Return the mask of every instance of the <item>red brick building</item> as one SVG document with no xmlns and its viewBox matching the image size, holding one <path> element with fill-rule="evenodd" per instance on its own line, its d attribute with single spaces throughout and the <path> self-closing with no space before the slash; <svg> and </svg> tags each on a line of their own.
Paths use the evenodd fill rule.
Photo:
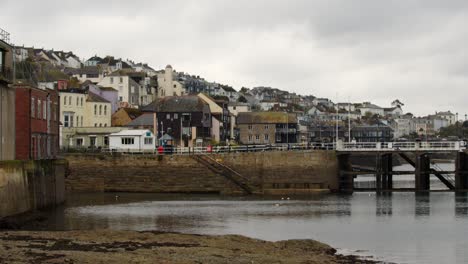
<svg viewBox="0 0 468 264">
<path fill-rule="evenodd" d="M 57 91 L 49 89 L 40 89 L 31 87 L 27 85 L 15 85 L 16 97 L 15 101 L 16 115 L 16 159 L 20 160 L 37 159 L 52 159 L 57 156 L 59 149 L 59 97 Z"/>
</svg>

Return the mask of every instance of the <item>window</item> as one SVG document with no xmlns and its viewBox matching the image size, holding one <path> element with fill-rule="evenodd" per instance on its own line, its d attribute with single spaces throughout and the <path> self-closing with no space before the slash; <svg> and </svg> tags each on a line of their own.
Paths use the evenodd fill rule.
<svg viewBox="0 0 468 264">
<path fill-rule="evenodd" d="M 152 145 L 153 143 L 153 138 L 149 137 L 145 137 L 144 140 L 144 144 L 147 145 Z"/>
<path fill-rule="evenodd" d="M 97 127 L 97 123 L 96 124 L 95 122 L 94 127 Z"/>
<path fill-rule="evenodd" d="M 76 141 L 76 146 L 81 147 L 79 146 L 83 146 L 83 138 L 77 138 Z"/>
<path fill-rule="evenodd" d="M 174 113 L 174 119 L 178 119 L 178 114 L 176 113 Z"/>
<path fill-rule="evenodd" d="M 101 124 L 100 122 L 99 127 L 102 127 L 102 123 Z"/>
<path fill-rule="evenodd" d="M 31 101 L 31 117 L 34 118 L 35 118 L 35 98 L 32 98 Z"/>
<path fill-rule="evenodd" d="M 81 116 L 81 127 L 83 127 L 83 116 Z"/>
<path fill-rule="evenodd" d="M 123 101 L 123 97 L 121 96 L 119 96 L 119 101 L 122 102 Z"/>
<path fill-rule="evenodd" d="M 123 83 L 123 78 L 121 76 L 119 79 L 120 84 L 121 83 Z"/>
<path fill-rule="evenodd" d="M 252 125 L 248 125 L 248 129 L 251 130 L 252 130 Z"/>
<path fill-rule="evenodd" d="M 83 98 L 81 98 L 81 100 L 80 105 L 83 106 Z"/>
<path fill-rule="evenodd" d="M 270 129 L 269 128 L 269 125 L 265 125 L 264 128 L 266 130 Z"/>
<path fill-rule="evenodd" d="M 69 127 L 69 116 L 68 115 L 64 115 L 64 127 Z"/>
<path fill-rule="evenodd" d="M 38 103 L 37 101 L 38 104 L 37 109 L 38 107 L 37 112 L 38 110 L 37 117 L 38 118 L 42 117 L 41 116 L 41 111 L 42 105 L 41 100 L 38 99 Z"/>
<path fill-rule="evenodd" d="M 72 99 L 72 98 L 70 95 L 68 98 L 68 104 L 71 105 Z"/>
<path fill-rule="evenodd" d="M 102 105 L 99 105 L 99 115 L 102 115 Z"/>
<path fill-rule="evenodd" d="M 124 145 L 133 145 L 134 143 L 134 138 L 131 138 L 127 137 L 125 138 L 121 138 L 121 144 Z"/>
<path fill-rule="evenodd" d="M 104 115 L 107 115 L 107 106 L 104 106 Z"/>
<path fill-rule="evenodd" d="M 77 97 L 76 100 L 76 105 L 79 106 L 80 105 L 79 102 L 79 97 Z"/>
<path fill-rule="evenodd" d="M 90 146 L 95 147 L 96 145 L 96 137 L 95 136 L 91 136 L 90 139 Z"/>
<path fill-rule="evenodd" d="M 76 126 L 78 127 L 80 123 L 79 122 L 79 116 L 76 116 Z"/>
<path fill-rule="evenodd" d="M 260 135 L 256 135 L 256 139 L 257 141 L 260 140 Z"/>
<path fill-rule="evenodd" d="M 249 135 L 248 137 L 248 141 L 251 142 L 252 142 L 252 137 L 253 139 L 252 135 Z"/>
<path fill-rule="evenodd" d="M 94 105 L 94 115 L 97 115 L 97 105 Z"/>
<path fill-rule="evenodd" d="M 67 105 L 67 96 L 64 96 L 64 105 Z"/>
<path fill-rule="evenodd" d="M 107 146 L 109 145 L 109 139 L 106 135 L 104 138 L 104 145 Z"/>
<path fill-rule="evenodd" d="M 170 119 L 170 114 L 166 114 L 166 119 Z"/>
<path fill-rule="evenodd" d="M 47 106 L 45 101 L 44 100 L 43 109 L 43 119 L 46 120 L 47 118 Z"/>
<path fill-rule="evenodd" d="M 269 140 L 269 135 L 267 134 L 264 135 L 264 140 L 267 141 Z"/>
<path fill-rule="evenodd" d="M 114 82 L 114 81 L 113 77 L 110 77 L 110 83 L 113 84 Z"/>
</svg>

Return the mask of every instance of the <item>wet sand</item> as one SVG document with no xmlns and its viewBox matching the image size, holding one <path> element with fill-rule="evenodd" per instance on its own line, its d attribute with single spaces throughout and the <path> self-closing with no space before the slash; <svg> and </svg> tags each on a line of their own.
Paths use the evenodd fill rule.
<svg viewBox="0 0 468 264">
<path fill-rule="evenodd" d="M 38 232 L 28 231 L 6 231 L 0 232 L 0 263 L 250 263 L 376 263 L 368 260 L 361 260 L 354 256 L 347 256 L 337 255 L 335 249 L 325 244 L 312 240 L 293 240 L 274 242 L 269 242 L 236 235 L 213 236 L 171 233 L 99 230 L 100 231 L 70 231 L 58 232 L 42 231 Z"/>
</svg>

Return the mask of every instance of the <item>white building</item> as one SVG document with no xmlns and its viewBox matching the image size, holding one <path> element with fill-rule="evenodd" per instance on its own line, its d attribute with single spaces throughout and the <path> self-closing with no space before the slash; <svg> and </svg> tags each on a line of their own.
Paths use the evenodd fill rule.
<svg viewBox="0 0 468 264">
<path fill-rule="evenodd" d="M 173 96 L 180 96 L 185 94 L 185 90 L 183 86 L 179 81 L 175 80 L 175 74 L 171 65 L 167 65 L 164 71 L 165 72 L 159 73 L 157 74 L 158 86 L 158 97 Z"/>
<path fill-rule="evenodd" d="M 384 116 L 385 113 L 384 108 L 381 107 L 370 103 L 371 102 L 365 102 L 360 106 L 356 108 L 361 111 L 361 116 L 365 116 L 367 114 L 365 113 L 370 113 L 373 115 Z"/>
<path fill-rule="evenodd" d="M 118 91 L 119 101 L 121 107 L 136 107 L 140 104 L 139 100 L 140 96 L 140 89 L 141 89 L 140 85 L 128 76 L 117 72 L 103 78 L 98 84 L 100 86 L 107 87 L 111 87 Z"/>
<path fill-rule="evenodd" d="M 404 136 L 408 136 L 411 132 L 415 132 L 412 129 L 412 120 L 407 118 L 399 118 L 394 120 L 394 126 L 393 124 L 394 134 L 394 138 L 400 138 Z"/>
<path fill-rule="evenodd" d="M 271 110 L 274 106 L 278 105 L 280 107 L 287 107 L 287 103 L 277 102 L 263 101 L 259 103 L 261 110 L 266 111 L 267 111 Z"/>
<path fill-rule="evenodd" d="M 153 133 L 149 130 L 124 130 L 117 133 L 109 134 L 109 148 L 112 150 L 135 150 L 139 151 L 146 150 L 155 150 L 156 146 L 156 141 Z"/>
<path fill-rule="evenodd" d="M 436 112 L 436 116 L 442 119 L 444 119 L 448 121 L 448 125 L 452 125 L 456 123 L 457 122 L 457 118 L 455 114 L 451 113 L 451 111 L 448 111 L 444 112 Z"/>
</svg>

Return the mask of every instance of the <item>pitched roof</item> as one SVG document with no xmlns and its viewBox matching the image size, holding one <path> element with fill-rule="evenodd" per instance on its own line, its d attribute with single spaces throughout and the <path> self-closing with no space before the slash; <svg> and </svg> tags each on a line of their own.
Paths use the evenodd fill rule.
<svg viewBox="0 0 468 264">
<path fill-rule="evenodd" d="M 297 119 L 296 115 L 290 113 L 280 112 L 244 112 L 238 114 L 237 121 L 238 124 L 257 124 L 266 123 L 270 124 L 283 123 L 297 123 Z"/>
<path fill-rule="evenodd" d="M 117 90 L 111 87 L 100 87 L 98 88 L 102 91 L 117 91 Z"/>
<path fill-rule="evenodd" d="M 144 112 L 155 112 L 153 111 L 160 112 L 202 112 L 206 104 L 202 99 L 197 96 L 169 96 L 167 97 L 161 98 L 154 101 L 148 105 L 143 107 L 142 110 Z"/>
<path fill-rule="evenodd" d="M 133 127 L 138 127 L 145 126 L 143 127 L 153 126 L 154 124 L 153 125 L 154 120 L 153 113 L 144 113 L 133 120 L 126 125 L 124 126 Z"/>
<path fill-rule="evenodd" d="M 88 92 L 88 95 L 86 99 L 87 102 L 93 102 L 106 103 L 110 103 L 109 101 L 105 99 L 94 93 L 90 92 Z"/>
<path fill-rule="evenodd" d="M 144 135 L 148 132 L 152 133 L 151 132 L 150 130 L 140 130 L 137 129 L 133 130 L 124 130 L 117 133 L 110 134 L 110 136 L 140 136 Z"/>
<path fill-rule="evenodd" d="M 88 61 L 98 61 L 98 62 L 102 61 L 102 58 L 101 58 L 96 55 L 92 57 L 87 60 Z"/>
<path fill-rule="evenodd" d="M 366 108 L 377 109 L 381 109 L 383 108 L 374 104 L 369 103 L 365 103 L 367 104 L 364 104 L 358 107 L 361 108 Z"/>
<path fill-rule="evenodd" d="M 142 115 L 144 113 L 140 110 L 135 108 L 121 108 L 121 110 L 126 112 L 127 114 L 132 120 Z"/>
<path fill-rule="evenodd" d="M 447 111 L 445 112 L 437 112 L 436 115 L 447 115 L 454 116 L 453 112 L 452 114 L 451 111 Z"/>
</svg>

